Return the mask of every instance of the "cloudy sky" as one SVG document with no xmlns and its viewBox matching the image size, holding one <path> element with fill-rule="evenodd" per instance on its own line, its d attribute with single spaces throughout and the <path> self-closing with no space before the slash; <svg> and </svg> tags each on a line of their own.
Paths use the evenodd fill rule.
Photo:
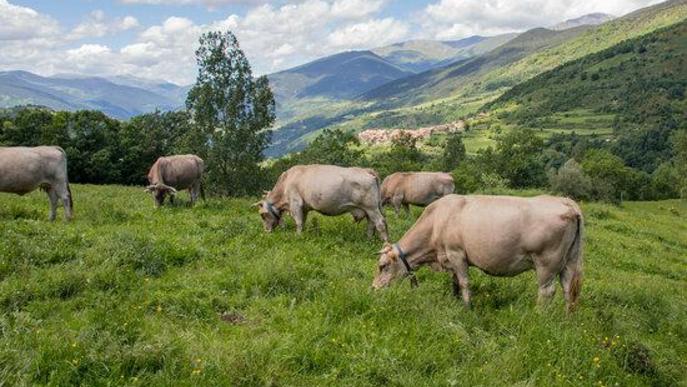
<svg viewBox="0 0 687 387">
<path fill-rule="evenodd" d="M 200 33 L 210 30 L 227 29 L 235 32 L 256 73 L 263 74 L 285 69 L 323 56 L 346 50 L 371 48 L 404 40 L 423 38 L 447 40 L 463 38 L 475 34 L 490 35 L 552 25 L 564 20 L 595 12 L 604 12 L 618 16 L 660 1 L 652 0 L 425 0 L 418 1 L 368 0 L 303 0 L 299 1 L 225 0 L 0 0 L 0 70 L 26 70 L 41 74 L 130 75 L 151 79 L 162 79 L 182 84 L 192 83 L 195 78 L 194 52 Z"/>
</svg>

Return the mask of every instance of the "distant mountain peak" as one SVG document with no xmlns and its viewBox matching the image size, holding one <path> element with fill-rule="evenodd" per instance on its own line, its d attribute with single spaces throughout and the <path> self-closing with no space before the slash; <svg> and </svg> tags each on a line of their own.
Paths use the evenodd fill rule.
<svg viewBox="0 0 687 387">
<path fill-rule="evenodd" d="M 602 24 L 615 18 L 615 16 L 609 14 L 601 13 L 591 13 L 575 18 L 566 20 L 562 22 L 550 27 L 550 29 L 559 31 L 584 25 L 597 25 Z"/>
</svg>

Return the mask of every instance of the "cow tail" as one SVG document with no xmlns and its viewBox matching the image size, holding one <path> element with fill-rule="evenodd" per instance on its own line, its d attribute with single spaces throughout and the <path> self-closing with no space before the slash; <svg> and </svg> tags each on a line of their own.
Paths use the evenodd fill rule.
<svg viewBox="0 0 687 387">
<path fill-rule="evenodd" d="M 569 297 L 569 301 L 567 305 L 569 312 L 573 311 L 577 305 L 581 291 L 582 285 L 583 251 L 584 223 L 582 215 L 578 208 L 576 208 L 576 229 L 575 236 L 566 256 L 566 261 L 565 270 L 569 270 L 571 274 Z"/>
<path fill-rule="evenodd" d="M 72 193 L 70 187 L 69 182 L 67 182 L 66 185 L 68 196 L 68 201 L 70 209 L 73 211 L 74 207 L 73 204 Z"/>
<path fill-rule="evenodd" d="M 68 198 L 67 197 L 69 207 L 71 212 L 73 213 L 74 205 L 73 207 L 73 202 L 72 193 L 70 187 L 68 175 L 68 160 L 66 152 L 62 147 L 57 146 L 56 148 L 63 154 L 65 162 L 65 182 Z"/>
</svg>

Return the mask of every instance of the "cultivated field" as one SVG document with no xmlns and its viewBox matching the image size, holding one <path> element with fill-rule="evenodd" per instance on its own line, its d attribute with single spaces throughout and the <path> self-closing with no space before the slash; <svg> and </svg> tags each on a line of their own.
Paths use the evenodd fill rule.
<svg viewBox="0 0 687 387">
<path fill-rule="evenodd" d="M 468 311 L 452 296 L 449 275 L 420 270 L 420 287 L 412 291 L 407 280 L 376 294 L 370 290 L 380 241 L 366 239 L 364 224 L 353 224 L 350 217 L 330 218 L 312 215 L 303 236 L 295 235 L 293 221 L 273 234 L 265 234 L 249 200 L 209 200 L 191 209 L 180 204 L 155 210 L 151 199 L 139 188 L 74 185 L 76 221 L 47 223 L 48 199 L 40 191 L 22 198 L 1 193 L 0 199 L 0 385 L 56 384 L 277 385 L 648 385 L 687 385 L 687 202 L 626 203 L 620 207 L 601 204 L 583 204 L 587 219 L 585 279 L 579 311 L 566 317 L 559 289 L 553 305 L 543 310 L 535 308 L 536 287 L 533 272 L 509 279 L 489 277 L 471 270 L 474 308 Z M 392 239 L 397 239 L 414 221 L 388 212 Z"/>
</svg>

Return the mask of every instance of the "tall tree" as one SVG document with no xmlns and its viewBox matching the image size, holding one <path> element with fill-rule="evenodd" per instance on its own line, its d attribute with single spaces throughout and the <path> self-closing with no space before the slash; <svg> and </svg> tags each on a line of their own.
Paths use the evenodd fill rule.
<svg viewBox="0 0 687 387">
<path fill-rule="evenodd" d="M 208 166 L 208 177 L 210 190 L 220 195 L 243 195 L 255 193 L 260 187 L 260 177 L 262 173 L 259 162 L 263 160 L 263 152 L 269 143 L 271 132 L 267 129 L 273 124 L 275 117 L 275 102 L 266 77 L 253 78 L 250 65 L 233 33 L 216 31 L 203 34 L 200 39 L 200 45 L 196 52 L 196 57 L 199 70 L 196 83 L 189 93 L 186 103 L 195 124 L 194 134 L 189 143 L 201 157 L 205 158 Z"/>
<path fill-rule="evenodd" d="M 443 170 L 449 172 L 456 168 L 460 162 L 462 162 L 466 157 L 466 149 L 460 134 L 453 134 L 448 136 L 441 158 Z"/>
</svg>

